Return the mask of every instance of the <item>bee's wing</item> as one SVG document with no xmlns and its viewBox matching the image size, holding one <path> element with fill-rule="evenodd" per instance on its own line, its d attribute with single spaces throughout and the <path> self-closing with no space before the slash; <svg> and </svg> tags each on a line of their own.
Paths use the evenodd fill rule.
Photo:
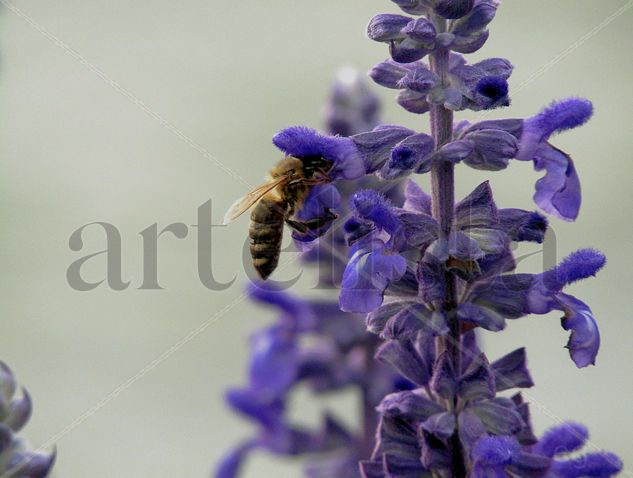
<svg viewBox="0 0 633 478">
<path fill-rule="evenodd" d="M 224 225 L 229 223 L 252 207 L 256 203 L 266 194 L 275 188 L 291 179 L 290 175 L 284 175 L 271 180 L 257 187 L 241 198 L 234 202 L 224 216 Z"/>
</svg>

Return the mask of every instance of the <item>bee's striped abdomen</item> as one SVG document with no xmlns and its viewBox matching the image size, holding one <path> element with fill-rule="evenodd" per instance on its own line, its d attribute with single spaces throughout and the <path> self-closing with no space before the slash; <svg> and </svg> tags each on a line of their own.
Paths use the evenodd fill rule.
<svg viewBox="0 0 633 478">
<path fill-rule="evenodd" d="M 250 245 L 250 249 L 254 267 L 262 279 L 266 280 L 276 268 L 278 264 L 282 240 L 284 223 L 286 215 L 287 204 L 283 201 L 275 200 L 269 197 L 264 197 L 256 204 L 251 213 L 251 221 L 249 229 Z"/>
</svg>

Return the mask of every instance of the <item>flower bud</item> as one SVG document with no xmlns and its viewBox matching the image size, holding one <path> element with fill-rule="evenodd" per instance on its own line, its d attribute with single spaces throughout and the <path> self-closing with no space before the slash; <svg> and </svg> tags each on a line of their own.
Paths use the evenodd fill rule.
<svg viewBox="0 0 633 478">
<path fill-rule="evenodd" d="M 434 7 L 434 11 L 441 16 L 448 19 L 458 19 L 463 17 L 469 13 L 473 8 L 474 4 L 474 0 L 439 0 Z"/>
</svg>

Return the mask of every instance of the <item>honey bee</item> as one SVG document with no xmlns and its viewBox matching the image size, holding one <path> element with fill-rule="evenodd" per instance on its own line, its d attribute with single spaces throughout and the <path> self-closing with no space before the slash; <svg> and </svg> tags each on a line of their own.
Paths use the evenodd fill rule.
<svg viewBox="0 0 633 478">
<path fill-rule="evenodd" d="M 326 210 L 325 216 L 307 221 L 292 220 L 293 215 L 300 209 L 311 188 L 318 184 L 323 184 L 331 181 L 328 175 L 333 167 L 333 163 L 320 157 L 297 158 L 288 156 L 277 163 L 268 174 L 268 181 L 254 189 L 231 206 L 224 217 L 225 225 L 252 208 L 249 227 L 250 249 L 253 265 L 259 276 L 265 281 L 278 266 L 283 234 L 284 222 L 294 229 L 302 233 L 317 230 L 337 217 L 330 209 Z"/>
</svg>

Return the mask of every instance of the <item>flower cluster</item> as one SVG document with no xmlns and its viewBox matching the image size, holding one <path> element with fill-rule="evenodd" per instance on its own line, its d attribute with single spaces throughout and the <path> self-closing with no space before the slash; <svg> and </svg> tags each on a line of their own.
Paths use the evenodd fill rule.
<svg viewBox="0 0 633 478">
<path fill-rule="evenodd" d="M 9 478 L 43 478 L 49 476 L 55 460 L 55 453 L 42 453 L 31 450 L 27 442 L 16 435 L 26 424 L 30 417 L 32 409 L 32 403 L 29 395 L 25 389 L 18 390 L 16 380 L 12 372 L 6 364 L 0 361 L 0 475 Z"/>
<path fill-rule="evenodd" d="M 307 475 L 313 477 L 327 477 L 354 478 L 358 476 L 358 461 L 371 450 L 363 431 L 349 429 L 327 411 L 323 413 L 323 426 L 314 430 L 289 422 L 286 412 L 290 405 L 290 393 L 301 385 L 306 385 L 317 395 L 353 388 L 359 390 L 370 413 L 366 424 L 372 432 L 375 425 L 373 410 L 385 394 L 409 385 L 387 367 L 374 364 L 372 359 L 377 343 L 376 338 L 367 333 L 360 319 L 341 312 L 334 302 L 302 300 L 280 290 L 262 285 L 250 287 L 250 296 L 254 300 L 279 310 L 279 318 L 273 325 L 257 331 L 251 338 L 251 356 L 249 370 L 249 382 L 246 387 L 229 390 L 227 400 L 231 407 L 257 424 L 259 431 L 256 436 L 244 442 L 227 455 L 216 471 L 216 478 L 232 478 L 238 475 L 241 464 L 251 451 L 261 449 L 279 455 L 291 456 L 325 454 L 330 457 L 315 460 L 307 465 Z"/>
<path fill-rule="evenodd" d="M 341 310 L 369 313 L 368 324 L 371 330 L 381 334 L 387 326 L 391 336 L 397 330 L 399 338 L 407 339 L 430 321 L 439 335 L 448 331 L 446 324 L 450 320 L 458 320 L 466 330 L 477 326 L 492 331 L 504 330 L 506 319 L 516 319 L 529 314 L 545 314 L 558 309 L 565 314 L 561 325 L 572 332 L 568 345 L 572 358 L 580 368 L 595 362 L 600 340 L 596 322 L 588 305 L 562 291 L 568 284 L 594 275 L 604 266 L 606 259 L 600 252 L 592 249 L 579 250 L 565 258 L 557 267 L 540 274 L 517 274 L 510 247 L 512 242 L 542 242 L 547 228 L 547 219 L 539 213 L 517 209 L 497 209 L 488 182 L 481 184 L 467 197 L 456 205 L 452 229 L 445 238 L 430 211 L 431 199 L 411 180 L 406 187 L 406 201 L 403 208 L 392 207 L 378 192 L 368 190 L 356 193 L 351 200 L 356 215 L 346 223 L 353 252 L 343 277 L 340 298 Z M 456 276 L 459 299 L 451 311 L 436 311 L 433 302 L 442 299 L 446 293 L 442 276 L 446 270 Z"/>
<path fill-rule="evenodd" d="M 327 226 L 307 236 L 294 235 L 305 248 L 321 251 L 324 237 L 334 237 L 337 251 L 347 251 L 347 260 L 339 261 L 337 271 L 341 271 L 339 313 L 321 311 L 312 303 L 310 311 L 295 312 L 295 317 L 308 317 L 314 331 L 335 343 L 355 328 L 349 320 L 365 314 L 365 327 L 382 342 L 378 348 L 358 331 L 363 356 L 375 351 L 375 363 L 393 370 L 386 383 L 384 370 L 365 366 L 356 385 L 388 383 L 376 408 L 377 430 L 351 442 L 372 443 L 373 447 L 350 445 L 345 456 L 346 472 L 327 468 L 324 477 L 357 476 L 349 463 L 360 456 L 359 473 L 364 478 L 481 478 L 496 477 L 551 478 L 610 477 L 622 471 L 622 462 L 610 452 L 595 452 L 569 457 L 588 441 L 588 430 L 575 422 L 561 423 L 538 438 L 531 427 L 529 404 L 519 390 L 534 386 L 523 347 L 491 363 L 477 345 L 476 329 L 500 333 L 508 320 L 559 311 L 563 329 L 569 332 L 566 348 L 578 369 L 595 364 L 601 342 L 597 322 L 589 305 L 564 291 L 570 284 L 596 275 L 607 263 L 604 254 L 590 247 L 571 253 L 553 268 L 536 274 L 518 272 L 512 246 L 519 242 L 544 243 L 549 224 L 547 217 L 539 211 L 497 207 L 487 180 L 460 201 L 455 200 L 454 169 L 460 164 L 491 172 L 505 170 L 513 160 L 532 162 L 535 170 L 544 174 L 535 185 L 534 202 L 542 211 L 560 220 L 575 221 L 581 206 L 580 184 L 572 158 L 549 142 L 553 135 L 584 125 L 594 113 L 591 101 L 573 97 L 554 102 L 532 117 L 453 123 L 454 111 L 508 107 L 510 102 L 508 81 L 514 66 L 505 59 L 491 58 L 470 65 L 462 55 L 480 50 L 489 36 L 488 27 L 499 7 L 498 0 L 392 0 L 407 15 L 381 14 L 371 20 L 366 31 L 371 39 L 388 44 L 390 58 L 371 69 L 370 77 L 381 86 L 399 90 L 397 103 L 414 114 L 430 113 L 430 135 L 397 125 L 363 123 L 367 132 L 341 127 L 351 137 L 325 136 L 303 127 L 285 129 L 273 141 L 283 152 L 299 157 L 321 156 L 334 164 L 331 179 L 353 179 L 345 189 L 343 181 L 314 188 L 298 216 L 327 222 Z M 301 362 L 295 345 L 284 345 L 283 360 L 267 345 L 264 349 L 275 356 L 253 375 L 257 399 L 267 396 L 262 390 L 273 386 L 275 398 L 300 376 Z M 311 443 L 310 451 L 327 449 L 331 440 L 327 427 L 306 439 L 293 438 L 293 445 Z M 332 367 L 342 374 L 349 370 L 349 350 L 339 346 Z M 384 194 L 376 184 L 398 184 L 408 177 L 403 196 Z M 427 173 L 432 177 L 430 196 L 411 177 Z M 332 319 L 346 325 L 329 333 L 314 324 L 329 324 Z M 331 227 L 337 210 L 345 235 Z M 351 115 L 331 115 L 338 128 Z M 282 327 L 275 340 L 290 340 L 288 331 Z M 274 450 L 269 437 L 255 442 Z M 233 399 L 235 408 L 254 410 L 256 405 L 241 406 Z M 263 437 L 270 435 L 270 426 L 263 423 Z M 279 410 L 272 421 L 278 426 Z"/>
</svg>

